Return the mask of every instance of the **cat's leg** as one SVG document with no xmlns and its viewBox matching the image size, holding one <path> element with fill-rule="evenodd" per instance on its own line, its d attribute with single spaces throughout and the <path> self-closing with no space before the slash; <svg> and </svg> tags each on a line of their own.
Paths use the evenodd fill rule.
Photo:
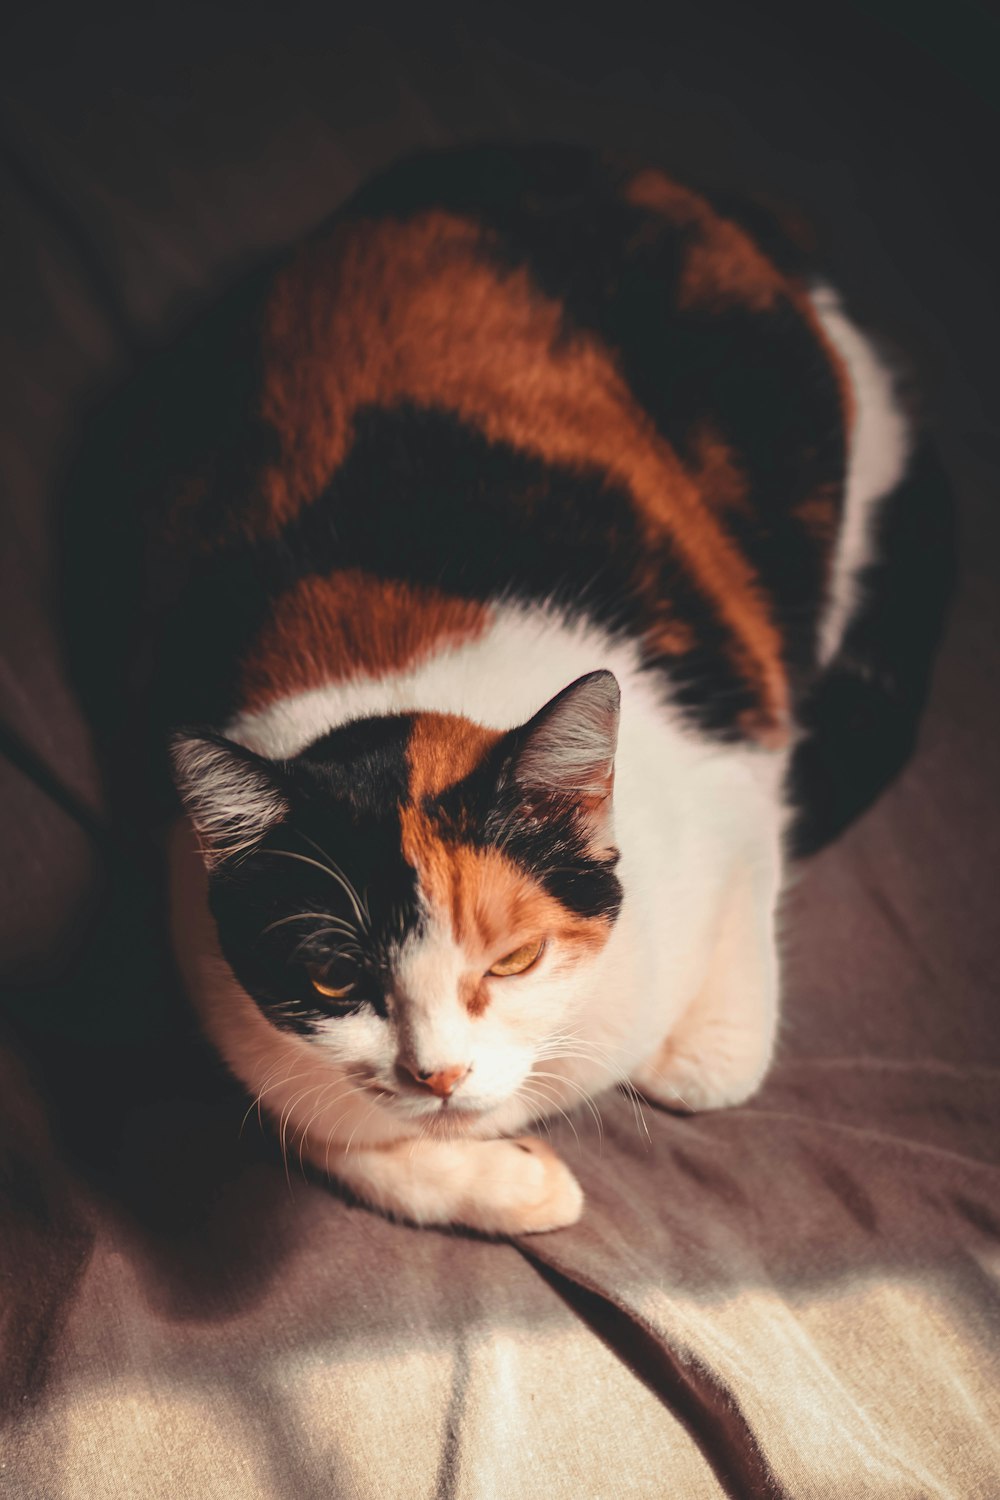
<svg viewBox="0 0 1000 1500">
<path fill-rule="evenodd" d="M 533 1137 L 513 1139 L 438 1141 L 405 1139 L 386 1146 L 327 1152 L 326 1143 L 312 1151 L 307 1137 L 305 1153 L 365 1202 L 395 1217 L 423 1225 L 460 1225 L 488 1234 L 512 1235 L 553 1230 L 577 1222 L 583 1209 L 583 1194 L 578 1182 L 549 1145 Z"/>
<path fill-rule="evenodd" d="M 724 895 L 715 943 L 700 992 L 652 1057 L 631 1075 L 631 1080 L 649 1100 L 675 1110 L 705 1110 L 740 1104 L 756 1091 L 766 1072 L 772 1056 L 778 1016 L 779 970 L 774 917 L 779 887 L 777 856 L 756 864 L 747 863 L 733 874 Z"/>
</svg>

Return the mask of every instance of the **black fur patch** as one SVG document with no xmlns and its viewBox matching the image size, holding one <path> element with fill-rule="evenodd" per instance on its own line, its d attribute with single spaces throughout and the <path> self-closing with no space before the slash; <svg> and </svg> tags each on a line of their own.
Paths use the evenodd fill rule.
<svg viewBox="0 0 1000 1500">
<path fill-rule="evenodd" d="M 591 332 L 608 346 L 637 401 L 687 464 L 697 464 L 697 432 L 705 421 L 731 452 L 745 483 L 744 503 L 721 518 L 753 569 L 782 634 L 795 711 L 809 730 L 792 770 L 794 793 L 803 804 L 818 798 L 813 829 L 800 823 L 800 847 L 814 847 L 885 783 L 911 744 L 930 652 L 922 625 L 900 635 L 898 602 L 867 610 L 817 688 L 815 653 L 829 539 L 802 518 L 821 496 L 836 527 L 844 484 L 844 423 L 835 370 L 810 320 L 782 293 L 762 310 L 729 298 L 725 306 L 698 307 L 678 296 L 692 231 L 622 196 L 633 166 L 580 148 L 487 146 L 432 153 L 400 163 L 366 186 L 328 224 L 375 216 L 400 219 L 434 207 L 474 217 L 489 231 L 490 254 L 505 267 L 525 268 L 541 291 L 563 305 L 563 333 Z M 235 707 L 236 666 L 267 618 L 271 600 L 298 579 L 349 566 L 473 599 L 551 600 L 634 640 L 648 630 L 656 602 L 636 595 L 637 564 L 655 563 L 656 593 L 693 632 L 692 650 L 646 661 L 693 724 L 706 735 L 740 740 L 755 694 L 732 664 L 732 643 L 712 601 L 703 595 L 665 541 L 656 559 L 646 557 L 630 498 L 595 473 L 550 467 L 483 438 L 446 412 L 403 406 L 358 413 L 353 446 L 325 493 L 272 543 L 201 564 L 166 621 L 157 620 L 158 703 L 153 743 L 178 722 L 224 723 Z M 203 323 L 185 356 L 170 359 L 171 381 L 155 405 L 170 415 L 171 430 L 137 446 L 157 455 L 162 472 L 127 486 L 127 510 L 156 489 L 170 496 L 192 472 L 205 476 L 205 525 L 239 510 L 272 452 L 274 438 L 259 416 L 257 330 L 270 272 L 263 271 L 212 321 Z M 883 587 L 917 600 L 921 586 L 899 583 L 915 552 L 903 522 L 887 520 L 883 544 L 905 556 L 875 568 L 869 581 L 874 600 Z M 731 213 L 778 260 L 800 273 L 804 263 L 752 211 Z M 889 655 L 891 688 L 873 687 L 871 663 Z M 940 619 L 934 580 L 927 577 L 926 619 Z"/>
<path fill-rule="evenodd" d="M 235 707 L 232 668 L 265 620 L 271 598 L 304 577 L 355 566 L 387 578 L 435 587 L 462 598 L 480 600 L 502 597 L 533 603 L 553 602 L 570 614 L 594 619 L 612 632 L 638 638 L 655 623 L 654 600 L 636 595 L 633 579 L 640 566 L 656 565 L 656 596 L 670 601 L 672 615 L 690 625 L 696 645 L 682 656 L 647 656 L 648 668 L 665 673 L 675 702 L 705 731 L 738 737 L 740 715 L 755 706 L 754 694 L 732 665 L 729 639 L 711 601 L 698 590 L 666 541 L 652 558 L 640 532 L 631 499 L 598 474 L 555 468 L 488 439 L 447 412 L 404 406 L 363 410 L 355 422 L 355 443 L 324 496 L 287 529 L 276 543 L 217 561 L 180 603 L 163 666 L 163 696 L 174 720 L 221 722 Z"/>
<path fill-rule="evenodd" d="M 398 219 L 431 207 L 470 214 L 491 231 L 492 254 L 507 266 L 525 267 L 540 289 L 563 305 L 565 333 L 594 332 L 612 351 L 635 397 L 685 462 L 693 463 L 692 438 L 704 421 L 731 451 L 745 481 L 745 506 L 722 517 L 755 572 L 784 640 L 785 660 L 796 694 L 811 682 L 828 541 L 805 526 L 796 511 L 822 493 L 837 511 L 845 468 L 843 424 L 835 372 L 812 327 L 785 296 L 764 312 L 738 304 L 710 309 L 681 306 L 677 291 L 691 232 L 621 197 L 627 168 L 581 148 L 557 147 L 480 147 L 433 153 L 401 163 L 370 184 L 332 221 L 383 214 Z M 430 585 L 466 598 L 548 599 L 635 638 L 651 624 L 651 602 L 635 598 L 636 565 L 646 560 L 631 501 L 599 474 L 555 468 L 488 441 L 449 414 L 410 405 L 358 413 L 353 447 L 328 488 L 273 544 L 219 558 L 185 591 L 167 631 L 160 690 L 168 721 L 222 721 L 233 707 L 234 665 L 265 618 L 270 598 L 306 574 L 357 565 L 386 578 Z M 665 540 L 656 559 L 656 593 L 693 632 L 696 648 L 648 664 L 668 676 L 673 697 L 703 733 L 738 739 L 755 694 L 731 664 L 731 645 L 713 602 L 704 596 Z M 222 454 L 211 463 L 207 525 L 251 492 L 266 436 L 248 413 L 242 440 L 227 415 Z"/>
<path fill-rule="evenodd" d="M 905 765 L 915 745 L 935 651 L 954 584 L 955 556 L 955 522 L 948 481 L 934 447 L 927 440 L 914 452 L 906 476 L 880 507 L 875 560 L 860 580 L 863 603 L 848 626 L 841 646 L 803 707 L 801 719 L 807 733 L 795 752 L 790 771 L 789 794 L 799 813 L 791 835 L 795 855 L 811 855 L 833 839 L 874 801 Z"/>
<path fill-rule="evenodd" d="M 619 857 L 617 851 L 594 854 L 577 804 L 570 798 L 529 799 L 513 777 L 522 732 L 516 729 L 502 739 L 488 757 L 466 778 L 436 797 L 425 799 L 425 809 L 443 836 L 484 849 L 496 849 L 538 881 L 546 891 L 577 916 L 594 919 L 616 920 L 623 900 L 623 890 L 615 872 Z"/>
<path fill-rule="evenodd" d="M 765 312 L 743 306 L 697 309 L 680 307 L 677 287 L 691 243 L 691 232 L 621 197 L 630 168 L 620 161 L 573 145 L 461 147 L 404 161 L 362 190 L 352 211 L 405 216 L 434 206 L 473 216 L 490 227 L 500 259 L 527 269 L 538 286 L 564 306 L 566 334 L 582 329 L 596 333 L 615 353 L 633 395 L 684 460 L 697 424 L 705 419 L 733 449 L 747 482 L 747 513 L 728 522 L 770 598 L 786 644 L 786 665 L 800 682 L 813 666 L 824 572 L 824 545 L 795 518 L 796 508 L 821 491 L 839 501 L 847 456 L 840 393 L 832 362 L 809 323 L 786 296 Z M 761 217 L 745 208 L 735 216 L 753 240 Z"/>
<path fill-rule="evenodd" d="M 238 980 L 276 1025 L 306 1034 L 323 1019 L 367 1006 L 384 1016 L 401 943 L 422 928 L 423 914 L 417 898 L 417 872 L 403 857 L 400 807 L 409 799 L 407 747 L 413 724 L 411 715 L 359 719 L 322 737 L 293 760 L 274 767 L 275 778 L 291 807 L 288 819 L 268 832 L 251 855 L 222 864 L 210 880 L 210 902 L 224 954 Z M 500 850 L 576 915 L 613 920 L 621 907 L 622 889 L 616 875 L 617 851 L 597 856 L 588 847 L 585 830 L 571 800 L 530 805 L 511 775 L 519 744 L 517 730 L 506 736 L 482 765 L 462 782 L 423 804 L 442 838 Z M 350 979 L 355 987 L 344 1001 L 324 1000 L 311 983 L 330 972 L 337 986 Z"/>
<path fill-rule="evenodd" d="M 381 1015 L 401 940 L 420 926 L 415 870 L 402 858 L 399 806 L 405 797 L 407 780 L 406 747 L 413 723 L 407 716 L 366 719 L 331 732 L 276 772 L 292 809 L 286 822 L 271 830 L 249 858 L 223 866 L 210 884 L 211 903 L 224 953 L 238 979 L 276 1024 L 310 1031 L 320 1018 L 368 1004 Z M 347 1001 L 326 1001 L 314 990 L 310 976 L 322 977 L 334 963 L 342 983 L 347 945 L 355 987 Z M 360 917 L 341 881 L 347 881 L 361 910 Z"/>
</svg>

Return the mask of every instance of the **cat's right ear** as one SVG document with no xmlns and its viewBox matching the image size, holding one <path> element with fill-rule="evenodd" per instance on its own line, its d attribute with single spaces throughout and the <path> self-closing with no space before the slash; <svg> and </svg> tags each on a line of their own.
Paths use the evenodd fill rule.
<svg viewBox="0 0 1000 1500">
<path fill-rule="evenodd" d="M 552 805 L 573 805 L 595 849 L 612 848 L 611 805 L 621 696 L 617 680 L 609 670 L 597 670 L 577 679 L 551 700 L 527 724 L 511 733 L 516 746 L 510 775 L 528 805 L 533 805 L 537 817 Z"/>
<path fill-rule="evenodd" d="M 289 807 L 271 763 L 221 736 L 179 733 L 173 737 L 170 747 L 175 783 L 196 832 L 203 857 L 209 870 L 252 849 L 269 829 L 287 818 Z"/>
</svg>

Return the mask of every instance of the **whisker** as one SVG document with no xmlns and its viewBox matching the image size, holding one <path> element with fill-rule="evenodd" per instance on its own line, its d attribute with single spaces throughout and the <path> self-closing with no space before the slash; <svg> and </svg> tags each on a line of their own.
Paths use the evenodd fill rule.
<svg viewBox="0 0 1000 1500">
<path fill-rule="evenodd" d="M 366 1123 L 368 1119 L 384 1098 L 390 1097 L 387 1093 L 382 1090 L 374 1100 L 371 1107 L 362 1118 L 355 1126 L 344 1150 L 345 1157 L 348 1156 L 354 1139 L 359 1129 Z"/>
<path fill-rule="evenodd" d="M 514 1097 L 519 1100 L 529 1105 L 531 1121 L 543 1125 L 551 1139 L 551 1127 L 547 1114 L 548 1105 L 541 1094 L 537 1094 L 532 1090 L 523 1085 L 515 1091 Z M 532 1095 L 543 1102 L 542 1103 L 545 1113 L 541 1112 L 536 1104 L 532 1103 Z"/>
<path fill-rule="evenodd" d="M 568 1113 L 559 1103 L 552 1093 L 540 1083 L 536 1083 L 532 1086 L 524 1084 L 520 1085 L 520 1091 L 527 1089 L 541 1099 L 548 1110 L 555 1109 L 566 1121 L 573 1133 L 579 1149 L 583 1149 L 575 1124 Z"/>
<path fill-rule="evenodd" d="M 426 1138 L 429 1131 L 431 1122 L 436 1117 L 432 1115 L 427 1115 L 421 1121 L 419 1132 L 412 1142 L 408 1156 L 408 1160 L 412 1160 L 414 1153 L 418 1147 Z"/>
<path fill-rule="evenodd" d="M 258 1115 L 258 1121 L 263 1130 L 263 1122 L 261 1116 L 261 1103 L 265 1093 L 270 1092 L 269 1086 L 278 1087 L 283 1083 L 292 1082 L 299 1076 L 304 1076 L 304 1074 L 296 1074 L 294 1070 L 297 1063 L 293 1063 L 291 1072 L 283 1079 L 273 1083 L 276 1073 L 280 1071 L 281 1063 L 267 1074 L 263 1084 L 248 1108 L 241 1122 L 238 1139 L 242 1135 L 247 1119 L 256 1107 Z"/>
<path fill-rule="evenodd" d="M 305 1126 L 301 1127 L 299 1153 L 300 1170 L 304 1171 L 303 1155 L 305 1143 L 313 1123 L 336 1104 L 366 1091 L 366 1085 L 362 1084 L 350 1089 L 340 1091 L 330 1099 L 329 1094 L 337 1082 L 348 1080 L 336 1080 L 328 1085 Z M 328 1135 L 325 1160 L 328 1164 L 330 1144 L 339 1120 Z M 348 1078 L 355 1078 L 364 1076 L 361 1072 L 348 1076 Z"/>
<path fill-rule="evenodd" d="M 264 848 L 259 853 L 273 855 L 277 857 L 287 857 L 315 868 L 332 879 L 342 888 L 351 904 L 358 922 L 365 928 L 370 927 L 370 919 L 362 909 L 355 892 L 346 878 L 328 865 L 296 852 L 271 848 Z"/>
<path fill-rule="evenodd" d="M 342 928 L 333 926 L 327 926 L 315 930 L 307 936 L 312 938 L 323 936 L 329 933 L 339 933 L 350 937 L 350 941 L 337 951 L 345 951 L 351 950 L 361 953 L 362 949 L 353 931 L 349 933 L 344 933 Z"/>
<path fill-rule="evenodd" d="M 637 1130 L 644 1134 L 648 1144 L 652 1146 L 652 1140 L 642 1105 L 642 1098 L 635 1086 L 629 1079 L 625 1079 L 619 1086 L 624 1090 L 631 1103 Z"/>
<path fill-rule="evenodd" d="M 303 1090 L 283 1106 L 279 1119 L 278 1131 L 281 1151 L 285 1166 L 286 1179 L 290 1190 L 291 1186 L 286 1147 L 287 1125 L 295 1106 L 301 1098 L 307 1097 L 310 1093 L 314 1093 L 324 1085 L 320 1084 L 310 1089 Z"/>
<path fill-rule="evenodd" d="M 614 1072 L 619 1070 L 607 1051 L 579 1034 L 562 1033 L 556 1036 L 549 1045 L 539 1053 L 539 1060 L 575 1057 L 604 1064 Z M 642 1106 L 641 1096 L 628 1076 L 616 1078 L 617 1086 L 623 1091 L 630 1102 L 637 1131 L 651 1144 L 651 1136 Z M 568 1042 L 574 1042 L 576 1047 L 568 1046 Z M 616 1048 L 619 1053 L 628 1049 Z"/>
<path fill-rule="evenodd" d="M 324 1166 L 328 1180 L 332 1177 L 330 1165 L 330 1154 L 335 1135 L 342 1121 L 346 1118 L 346 1114 L 342 1113 L 328 1130 L 326 1139 L 324 1157 Z M 361 1087 L 342 1097 L 347 1098 L 353 1097 L 355 1093 L 363 1092 L 365 1088 Z M 381 1092 L 375 1102 L 380 1103 L 381 1099 L 389 1096 Z M 330 1102 L 340 1102 L 338 1100 Z"/>
<path fill-rule="evenodd" d="M 269 924 L 262 931 L 260 935 L 263 936 L 278 928 L 291 923 L 311 919 L 335 924 L 343 927 L 349 934 L 354 934 L 357 930 L 344 919 L 334 917 L 331 913 L 309 912 L 303 912 L 279 919 Z"/>
<path fill-rule="evenodd" d="M 305 1176 L 304 1151 L 305 1146 L 311 1128 L 315 1120 L 320 1116 L 327 1105 L 328 1101 L 327 1097 L 334 1084 L 330 1083 L 320 1092 L 320 1097 L 313 1111 L 308 1120 L 299 1132 L 299 1160 L 300 1172 Z"/>
<path fill-rule="evenodd" d="M 371 918 L 366 899 L 360 896 L 350 879 L 328 852 L 313 839 L 298 829 L 298 835 L 316 851 L 325 860 L 328 871 L 342 883 L 363 926 L 370 927 Z"/>
<path fill-rule="evenodd" d="M 325 1088 L 331 1088 L 331 1082 L 325 1080 L 311 1088 L 304 1089 L 285 1105 L 280 1116 L 279 1129 L 282 1152 L 285 1156 L 287 1133 L 293 1112 L 301 1100 Z M 300 1170 L 305 1170 L 302 1166 L 302 1152 L 304 1148 L 304 1131 L 300 1141 Z M 363 1092 L 363 1086 L 348 1092 L 353 1093 Z M 298 1134 L 300 1127 L 293 1125 L 293 1132 Z M 338 1079 L 333 1082 L 343 1081 Z"/>
<path fill-rule="evenodd" d="M 531 1087 L 544 1102 L 549 1110 L 553 1110 L 561 1116 L 573 1132 L 573 1137 L 582 1152 L 583 1144 L 573 1118 L 559 1103 L 554 1091 L 542 1083 L 535 1082 Z M 603 1152 L 603 1142 L 600 1135 L 600 1122 L 598 1122 L 598 1156 Z"/>
<path fill-rule="evenodd" d="M 292 951 L 293 957 L 297 957 L 300 951 L 316 938 L 321 935 L 323 930 L 318 931 L 314 930 L 306 935 L 296 943 Z M 338 948 L 334 951 L 345 954 L 354 953 L 361 955 L 362 951 L 357 942 L 352 940 Z M 330 929 L 340 934 L 338 929 Z"/>
<path fill-rule="evenodd" d="M 626 1053 L 631 1054 L 632 1049 L 621 1045 L 608 1044 L 602 1046 L 579 1030 L 574 1032 L 556 1032 L 550 1040 L 551 1044 L 558 1045 L 565 1042 L 575 1042 L 610 1060 L 612 1052 L 621 1055 Z"/>
<path fill-rule="evenodd" d="M 550 1079 L 570 1087 L 579 1095 L 582 1102 L 589 1110 L 594 1119 L 597 1126 L 602 1148 L 603 1150 L 603 1120 L 593 1101 L 582 1087 L 564 1075 L 537 1070 L 532 1070 L 530 1076 L 532 1080 L 540 1078 Z"/>
<path fill-rule="evenodd" d="M 276 1089 L 293 1084 L 306 1075 L 311 1069 L 311 1064 L 307 1062 L 297 1069 L 294 1063 L 291 1071 L 283 1077 L 272 1082 L 274 1074 L 269 1074 L 264 1087 L 259 1091 L 255 1102 L 258 1116 L 258 1120 L 262 1128 L 261 1108 L 264 1097 Z M 302 1062 L 298 1058 L 295 1062 Z"/>
</svg>

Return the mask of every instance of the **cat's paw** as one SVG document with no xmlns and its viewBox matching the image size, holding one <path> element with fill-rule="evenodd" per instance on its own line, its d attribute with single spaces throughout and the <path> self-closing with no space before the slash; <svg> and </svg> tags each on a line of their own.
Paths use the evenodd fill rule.
<svg viewBox="0 0 1000 1500">
<path fill-rule="evenodd" d="M 575 1178 L 551 1147 L 535 1137 L 458 1142 L 454 1141 L 402 1140 L 384 1148 L 329 1154 L 324 1147 L 323 1160 L 341 1182 L 373 1207 L 419 1225 L 461 1225 L 487 1234 L 516 1235 L 554 1230 L 577 1222 L 583 1209 L 583 1193 Z"/>
<path fill-rule="evenodd" d="M 770 1039 L 748 1035 L 746 1031 L 730 1027 L 706 1028 L 680 1038 L 669 1038 L 657 1053 L 631 1075 L 631 1082 L 649 1100 L 673 1111 L 690 1113 L 736 1106 L 745 1102 L 756 1092 L 763 1080 L 770 1060 Z"/>
<path fill-rule="evenodd" d="M 485 1233 L 512 1235 L 543 1232 L 569 1226 L 579 1220 L 583 1207 L 583 1193 L 576 1179 L 551 1146 L 537 1138 L 529 1137 L 475 1143 L 476 1173 L 456 1214 L 456 1221 Z"/>
</svg>

